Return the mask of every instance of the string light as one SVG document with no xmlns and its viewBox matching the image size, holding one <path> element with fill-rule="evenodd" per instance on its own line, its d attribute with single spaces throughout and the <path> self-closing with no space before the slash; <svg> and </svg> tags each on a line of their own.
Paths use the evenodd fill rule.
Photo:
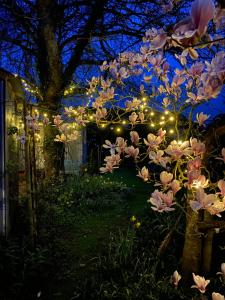
<svg viewBox="0 0 225 300">
<path fill-rule="evenodd" d="M 164 120 L 165 120 L 165 116 L 161 116 L 161 119 Z"/>
<path fill-rule="evenodd" d="M 158 123 L 161 125 L 165 124 L 165 121 L 162 121 Z"/>
<path fill-rule="evenodd" d="M 122 124 L 126 124 L 126 120 L 124 120 L 123 119 Z"/>
<path fill-rule="evenodd" d="M 155 116 L 153 115 L 156 113 L 152 112 L 150 114 L 151 116 Z"/>
<path fill-rule="evenodd" d="M 173 128 L 172 130 L 171 128 L 169 131 L 170 134 L 173 134 L 174 132 Z"/>
<path fill-rule="evenodd" d="M 151 127 L 155 127 L 155 124 L 153 123 L 150 124 Z"/>
<path fill-rule="evenodd" d="M 121 128 L 119 127 L 117 127 L 116 130 L 116 132 L 119 132 L 117 133 L 121 132 Z"/>
<path fill-rule="evenodd" d="M 169 113 L 169 111 L 167 110 L 164 112 L 167 116 Z"/>
<path fill-rule="evenodd" d="M 174 121 L 174 117 L 172 115 L 169 119 L 170 121 Z"/>
</svg>

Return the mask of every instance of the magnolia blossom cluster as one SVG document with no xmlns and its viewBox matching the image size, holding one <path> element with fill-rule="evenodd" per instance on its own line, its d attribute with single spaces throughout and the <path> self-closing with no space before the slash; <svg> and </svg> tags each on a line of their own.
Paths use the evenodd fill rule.
<svg viewBox="0 0 225 300">
<path fill-rule="evenodd" d="M 89 122 L 87 113 L 86 112 L 85 108 L 80 106 L 76 108 L 76 109 L 71 106 L 72 107 L 66 107 L 64 111 L 64 116 L 60 115 L 54 116 L 53 122 L 53 126 L 54 126 L 59 130 L 60 134 L 56 135 L 55 140 L 55 141 L 60 142 L 68 142 L 75 141 L 79 138 L 80 134 L 80 130 L 79 129 L 80 127 L 84 127 Z"/>
<path fill-rule="evenodd" d="M 131 113 L 128 119 L 132 125 L 139 123 L 143 123 L 148 121 L 142 101 L 136 96 L 132 99 L 128 99 L 120 100 L 116 91 L 117 86 L 123 86 L 125 81 L 133 76 L 137 76 L 141 75 L 140 96 L 151 90 L 148 96 L 149 100 L 159 98 L 158 103 L 172 110 L 175 104 L 177 108 L 186 107 L 187 104 L 193 105 L 197 105 L 202 102 L 217 97 L 222 88 L 225 77 L 225 52 L 221 51 L 215 54 L 215 56 L 210 62 L 196 61 L 191 65 L 187 63 L 187 55 L 190 55 L 192 59 L 198 60 L 198 47 L 203 46 L 198 44 L 203 38 L 213 44 L 213 39 L 206 35 L 208 25 L 210 21 L 217 23 L 223 24 L 225 17 L 224 9 L 216 8 L 212 0 L 195 0 L 192 5 L 190 13 L 188 17 L 173 26 L 172 33 L 168 34 L 163 30 L 154 28 L 147 30 L 143 40 L 144 44 L 140 48 L 140 52 L 125 52 L 120 54 L 118 58 L 110 62 L 105 61 L 100 69 L 108 74 L 106 78 L 102 76 L 93 78 L 89 83 L 89 88 L 88 93 L 94 93 L 96 96 L 92 103 L 92 107 L 97 110 L 94 117 L 98 123 L 107 117 L 107 113 L 103 108 L 108 103 L 115 108 L 118 102 L 124 101 L 125 111 Z M 172 70 L 170 64 L 167 62 L 163 51 L 165 47 L 179 47 L 183 50 L 181 55 L 175 55 L 181 64 L 181 67 Z M 176 1 L 168 1 L 168 3 L 161 4 L 166 11 L 170 11 L 173 7 Z M 201 127 L 209 116 L 202 114 L 198 114 L 197 119 Z M 155 82 L 157 82 L 157 89 L 152 88 Z M 162 82 L 158 85 L 159 80 Z"/>
<path fill-rule="evenodd" d="M 35 113 L 34 115 L 26 115 L 25 120 L 27 129 L 33 132 L 34 133 L 39 131 L 40 129 L 40 118 L 39 114 Z M 27 136 L 25 132 L 25 130 L 22 130 L 21 134 L 18 135 L 18 140 L 22 143 L 20 144 L 25 144 L 27 140 Z M 47 123 L 50 121 L 46 118 L 44 116 L 43 120 L 43 124 Z M 45 120 L 47 119 L 47 121 Z"/>
<path fill-rule="evenodd" d="M 198 275 L 192 273 L 192 275 L 194 283 L 195 284 L 190 287 L 193 288 L 198 289 L 201 294 L 204 294 L 206 291 L 207 287 L 210 283 L 210 280 Z M 174 284 L 175 288 L 178 288 L 178 285 L 182 277 L 178 272 L 177 270 L 173 272 L 172 279 L 172 283 Z M 222 294 L 214 292 L 212 294 L 212 300 L 224 300 L 225 298 Z M 223 277 L 221 278 L 225 279 L 225 263 L 222 263 L 221 266 L 221 271 L 216 273 L 221 276 Z"/>
<path fill-rule="evenodd" d="M 195 138 L 182 142 L 172 141 L 165 148 L 165 138 L 166 132 L 160 128 L 156 135 L 150 132 L 142 143 L 139 134 L 135 131 L 130 131 L 130 139 L 131 145 L 121 137 L 117 137 L 115 144 L 111 143 L 107 139 L 103 147 L 110 150 L 110 156 L 105 157 L 105 166 L 100 169 L 101 173 L 111 172 L 118 167 L 122 156 L 133 158 L 137 163 L 143 151 L 148 155 L 150 164 L 158 164 L 167 170 L 160 172 L 159 181 L 154 184 L 162 190 L 156 189 L 151 195 L 148 201 L 152 204 L 152 209 L 159 212 L 170 211 L 174 210 L 175 200 L 176 193 L 183 187 L 189 189 L 192 193 L 192 198 L 189 203 L 192 209 L 197 212 L 201 209 L 207 210 L 212 215 L 221 216 L 221 212 L 225 211 L 225 180 L 221 179 L 218 183 L 213 185 L 213 193 L 209 194 L 204 190 L 212 186 L 209 178 L 202 174 L 203 168 L 203 164 L 202 159 L 205 152 L 205 144 Z M 151 180 L 150 172 L 148 167 L 144 166 L 138 172 L 137 176 L 147 182 Z M 224 161 L 224 156 L 225 148 L 222 148 L 222 156 L 218 158 Z M 214 192 L 216 188 L 218 192 Z"/>
</svg>

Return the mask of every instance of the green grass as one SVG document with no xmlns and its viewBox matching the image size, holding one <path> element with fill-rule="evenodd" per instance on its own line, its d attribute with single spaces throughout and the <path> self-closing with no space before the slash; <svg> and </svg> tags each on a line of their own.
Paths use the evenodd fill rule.
<svg viewBox="0 0 225 300">
<path fill-rule="evenodd" d="M 53 287 L 51 294 L 56 299 L 68 300 L 72 297 L 73 287 L 77 280 L 82 278 L 85 280 L 93 270 L 97 257 L 106 251 L 109 243 L 110 233 L 116 234 L 120 231 L 126 231 L 129 225 L 131 216 L 134 215 L 140 219 L 145 210 L 149 209 L 147 202 L 153 188 L 152 185 L 144 183 L 140 178 L 136 177 L 136 171 L 132 170 L 121 169 L 112 174 L 105 175 L 107 178 L 125 183 L 129 191 L 125 196 L 122 203 L 113 207 L 112 209 L 105 209 L 100 212 L 94 212 L 79 215 L 78 221 L 66 228 L 59 239 L 60 247 L 62 247 L 66 254 L 66 264 L 68 264 L 69 274 L 67 278 L 62 279 L 62 282 Z"/>
</svg>

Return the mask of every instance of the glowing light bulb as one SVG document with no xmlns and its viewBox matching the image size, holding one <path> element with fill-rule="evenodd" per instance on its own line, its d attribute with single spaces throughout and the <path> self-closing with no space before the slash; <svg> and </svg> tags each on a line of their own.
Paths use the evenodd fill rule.
<svg viewBox="0 0 225 300">
<path fill-rule="evenodd" d="M 90 118 L 88 119 L 93 120 L 93 116 L 92 115 L 88 117 Z"/>
<path fill-rule="evenodd" d="M 142 100 L 145 101 L 148 99 L 145 97 L 143 97 Z"/>
<path fill-rule="evenodd" d="M 174 121 L 174 117 L 172 115 L 169 119 L 170 121 Z"/>
<path fill-rule="evenodd" d="M 126 124 L 126 120 L 124 120 L 123 119 L 122 124 Z"/>
<path fill-rule="evenodd" d="M 167 116 L 169 113 L 169 111 L 167 110 L 164 112 Z"/>
<path fill-rule="evenodd" d="M 173 128 L 172 130 L 171 128 L 169 131 L 170 134 L 173 134 L 174 132 Z"/>
<path fill-rule="evenodd" d="M 158 123 L 161 125 L 165 124 L 165 121 L 162 121 Z"/>
<path fill-rule="evenodd" d="M 105 124 L 101 124 L 101 127 L 104 128 L 105 128 L 106 125 Z"/>
<path fill-rule="evenodd" d="M 155 127 L 155 124 L 153 123 L 150 124 L 151 127 Z"/>
<path fill-rule="evenodd" d="M 179 146 L 180 145 L 183 143 L 180 139 L 178 142 Z"/>
<path fill-rule="evenodd" d="M 151 116 L 155 116 L 153 115 L 156 113 L 152 112 L 150 114 Z"/>
<path fill-rule="evenodd" d="M 46 118 L 48 116 L 47 113 L 44 113 L 44 117 Z"/>
<path fill-rule="evenodd" d="M 117 127 L 116 130 L 116 132 L 121 132 L 121 128 L 119 127 Z"/>
<path fill-rule="evenodd" d="M 161 116 L 161 119 L 164 120 L 165 120 L 165 116 Z"/>
</svg>

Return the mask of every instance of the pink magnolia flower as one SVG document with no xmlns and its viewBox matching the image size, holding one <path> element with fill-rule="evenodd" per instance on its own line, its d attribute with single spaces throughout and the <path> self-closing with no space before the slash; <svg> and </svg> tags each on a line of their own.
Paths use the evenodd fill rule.
<svg viewBox="0 0 225 300">
<path fill-rule="evenodd" d="M 221 271 L 216 273 L 219 275 L 223 275 L 221 276 L 225 277 L 225 263 L 222 263 L 221 266 Z"/>
<path fill-rule="evenodd" d="M 139 118 L 141 123 L 144 123 L 145 119 L 145 114 L 142 112 L 141 111 L 138 115 Z"/>
<path fill-rule="evenodd" d="M 185 19 L 176 24 L 174 28 L 174 32 L 172 36 L 175 40 L 179 41 L 180 44 L 188 45 L 192 44 L 195 38 L 202 37 L 205 33 L 206 32 L 209 21 L 213 18 L 215 10 L 215 8 L 214 4 L 212 0 L 195 0 L 192 4 L 191 11 L 191 15 Z"/>
<path fill-rule="evenodd" d="M 198 93 L 197 95 L 191 92 L 188 92 L 187 95 L 189 97 L 186 101 L 187 103 L 189 102 L 193 104 L 197 104 L 202 101 L 202 100 L 206 98 L 206 96 L 203 92 L 204 95 L 203 95 L 199 93 L 200 89 L 199 88 Z"/>
<path fill-rule="evenodd" d="M 121 137 L 117 137 L 116 140 L 116 150 L 118 153 L 119 154 L 124 153 L 125 151 L 126 146 L 127 148 L 127 142 Z"/>
<path fill-rule="evenodd" d="M 195 180 L 196 183 L 201 175 L 201 171 L 197 169 L 193 169 L 193 170 L 188 171 L 187 175 L 188 179 L 187 186 L 189 189 L 192 188 L 192 185 Z"/>
<path fill-rule="evenodd" d="M 174 76 L 171 86 L 174 88 L 176 88 L 180 86 L 182 84 L 183 84 L 186 79 L 185 77 L 178 76 Z"/>
<path fill-rule="evenodd" d="M 138 116 L 135 112 L 131 112 L 133 113 L 129 116 L 129 120 L 133 126 L 136 122 L 138 117 Z"/>
<path fill-rule="evenodd" d="M 149 153 L 149 157 L 150 159 L 153 163 L 162 165 L 165 169 L 166 167 L 167 163 L 171 162 L 169 157 L 163 157 L 164 153 L 164 151 L 162 150 L 157 150 L 157 152 L 151 151 Z"/>
<path fill-rule="evenodd" d="M 76 112 L 72 106 L 68 107 L 64 107 L 64 114 L 68 116 L 75 115 L 76 113 L 74 112 Z"/>
<path fill-rule="evenodd" d="M 141 103 L 141 100 L 139 100 L 136 98 L 135 98 L 131 101 L 127 100 L 125 103 L 126 111 L 130 111 L 134 109 L 138 108 Z"/>
<path fill-rule="evenodd" d="M 169 155 L 170 155 L 172 159 L 177 160 L 181 158 L 183 156 L 187 156 L 191 155 L 192 151 L 190 147 L 189 141 L 184 141 L 184 142 L 180 144 L 176 141 L 172 141 L 168 147 L 166 148 L 165 152 Z"/>
<path fill-rule="evenodd" d="M 210 280 L 205 280 L 205 278 L 198 275 L 196 275 L 193 273 L 192 272 L 194 283 L 195 281 L 195 285 L 192 285 L 191 288 L 197 288 L 201 293 L 205 293 L 207 285 L 210 283 Z"/>
<path fill-rule="evenodd" d="M 223 180 L 219 180 L 218 182 L 218 186 L 220 190 L 220 194 L 223 196 L 225 196 L 225 181 Z"/>
<path fill-rule="evenodd" d="M 151 41 L 151 50 L 155 50 L 160 49 L 164 47 L 167 41 L 167 37 L 168 38 L 166 33 L 161 29 L 160 31 L 159 29 L 157 36 L 154 37 Z"/>
<path fill-rule="evenodd" d="M 174 195 L 181 189 L 180 182 L 178 180 L 174 180 L 170 183 L 170 187 Z"/>
<path fill-rule="evenodd" d="M 170 101 L 166 96 L 164 99 L 163 97 L 163 102 L 162 103 L 165 108 L 169 106 L 170 102 Z"/>
<path fill-rule="evenodd" d="M 157 133 L 158 137 L 159 136 L 162 140 L 166 134 L 166 130 L 164 130 L 161 128 L 160 128 Z"/>
<path fill-rule="evenodd" d="M 177 270 L 173 273 L 172 277 L 172 281 L 175 287 L 177 288 L 178 284 L 182 277 L 181 276 L 178 272 Z"/>
<path fill-rule="evenodd" d="M 104 160 L 106 163 L 110 163 L 114 166 L 119 164 L 121 160 L 120 157 L 120 155 L 118 154 L 114 154 L 110 156 L 106 156 Z"/>
<path fill-rule="evenodd" d="M 188 171 L 200 170 L 201 166 L 201 164 L 202 162 L 200 157 L 196 157 L 195 159 L 191 160 L 188 162 L 187 167 Z"/>
<path fill-rule="evenodd" d="M 195 156 L 199 156 L 205 153 L 205 144 L 199 141 L 195 138 L 191 138 L 190 141 L 191 148 L 193 152 L 193 153 Z"/>
<path fill-rule="evenodd" d="M 118 168 L 114 166 L 110 163 L 108 163 L 103 167 L 102 167 L 99 169 L 101 173 L 108 173 L 108 172 L 112 173 L 115 168 Z"/>
<path fill-rule="evenodd" d="M 82 118 L 84 117 L 82 115 L 80 116 L 76 118 L 75 117 L 75 122 L 80 126 L 81 126 L 85 127 L 86 125 L 89 121 Z"/>
<path fill-rule="evenodd" d="M 223 80 L 217 75 L 212 76 L 207 73 L 203 73 L 201 77 L 201 81 L 203 82 L 203 86 L 198 89 L 198 93 L 202 99 L 205 99 L 216 98 L 220 92 L 223 86 Z"/>
<path fill-rule="evenodd" d="M 211 115 L 207 115 L 202 112 L 200 114 L 196 114 L 196 119 L 199 125 L 200 126 L 204 125 L 204 123 L 210 116 Z"/>
<path fill-rule="evenodd" d="M 104 160 L 106 162 L 105 166 L 100 168 L 100 172 L 102 173 L 106 173 L 108 172 L 112 173 L 115 168 L 118 168 L 118 163 L 119 165 L 121 158 L 120 160 L 120 155 L 118 154 L 113 154 L 110 156 L 106 156 Z"/>
<path fill-rule="evenodd" d="M 203 188 L 201 186 L 197 191 L 195 196 L 195 200 L 191 200 L 190 203 L 191 208 L 196 212 L 201 209 L 206 209 L 210 207 L 216 200 L 216 195 L 214 194 L 207 194 L 205 193 Z"/>
<path fill-rule="evenodd" d="M 139 138 L 140 140 L 139 135 L 136 131 L 131 131 L 130 133 L 130 137 L 133 144 L 137 145 L 139 142 Z"/>
<path fill-rule="evenodd" d="M 148 181 L 150 176 L 149 174 L 149 170 L 144 166 L 139 172 L 138 170 L 138 175 L 135 175 L 143 179 L 144 182 L 147 182 Z"/>
<path fill-rule="evenodd" d="M 211 215 L 216 215 L 218 217 L 223 217 L 220 215 L 222 214 L 220 213 L 225 211 L 225 203 L 219 200 L 216 200 L 213 204 L 206 209 Z"/>
<path fill-rule="evenodd" d="M 155 136 L 154 134 L 150 133 L 149 133 L 147 137 L 147 141 L 145 138 L 144 141 L 145 145 L 149 146 L 148 147 L 148 150 L 147 151 L 153 150 L 158 148 L 158 147 L 162 141 L 162 138 L 159 136 Z"/>
<path fill-rule="evenodd" d="M 223 51 L 219 51 L 221 52 L 217 52 L 215 56 L 212 60 L 211 63 L 207 62 L 206 61 L 207 69 L 207 73 L 209 77 L 213 77 L 215 76 L 217 77 L 223 82 L 225 78 L 225 52 Z"/>
<path fill-rule="evenodd" d="M 102 76 L 100 80 L 101 82 L 100 83 L 103 90 L 105 90 L 111 87 L 112 79 L 103 80 L 105 79 L 103 78 Z"/>
<path fill-rule="evenodd" d="M 207 180 L 206 177 L 203 175 L 199 175 L 199 177 L 198 178 L 193 180 L 192 183 L 191 187 L 194 188 L 206 188 L 208 186 L 209 182 L 208 178 Z"/>
<path fill-rule="evenodd" d="M 59 142 L 65 143 L 67 140 L 67 139 L 66 135 L 62 133 L 61 135 L 56 135 L 56 138 L 55 136 L 54 141 Z"/>
<path fill-rule="evenodd" d="M 225 300 L 225 297 L 219 293 L 213 292 L 212 295 L 212 300 Z"/>
<path fill-rule="evenodd" d="M 202 36 L 206 31 L 208 23 L 213 17 L 215 12 L 215 6 L 212 0 L 195 0 L 192 5 L 191 12 L 191 14 L 192 20 L 199 35 Z"/>
<path fill-rule="evenodd" d="M 192 65 L 188 70 L 188 74 L 193 77 L 197 77 L 201 76 L 202 73 L 204 69 L 204 64 L 200 62 L 197 62 L 193 64 Z"/>
<path fill-rule="evenodd" d="M 106 118 L 107 114 L 107 109 L 105 108 L 97 108 L 96 113 L 95 112 L 94 117 L 97 123 L 102 119 Z"/>
<path fill-rule="evenodd" d="M 167 211 L 165 212 L 167 212 L 175 210 L 172 206 L 176 203 L 173 202 L 173 195 L 172 191 L 168 191 L 166 194 L 161 192 L 157 190 L 155 190 L 148 201 L 149 202 L 153 205 L 151 208 L 156 211 L 161 212 Z"/>
<path fill-rule="evenodd" d="M 110 149 L 110 153 L 111 155 L 115 154 L 116 145 L 112 143 L 108 140 L 105 140 L 105 144 L 103 144 L 103 148 L 108 149 Z"/>
<path fill-rule="evenodd" d="M 173 178 L 173 174 L 171 173 L 165 172 L 167 171 L 162 171 L 160 174 L 160 180 L 163 185 L 167 185 L 171 182 Z"/>
<path fill-rule="evenodd" d="M 61 120 L 61 115 L 56 115 L 58 116 L 54 116 L 54 118 L 53 122 L 55 126 L 59 127 L 63 122 L 62 118 Z"/>
<path fill-rule="evenodd" d="M 137 159 L 139 154 L 139 148 L 135 148 L 132 146 L 127 147 L 125 149 L 125 153 L 128 154 L 124 157 L 134 157 L 132 158 Z"/>
</svg>

